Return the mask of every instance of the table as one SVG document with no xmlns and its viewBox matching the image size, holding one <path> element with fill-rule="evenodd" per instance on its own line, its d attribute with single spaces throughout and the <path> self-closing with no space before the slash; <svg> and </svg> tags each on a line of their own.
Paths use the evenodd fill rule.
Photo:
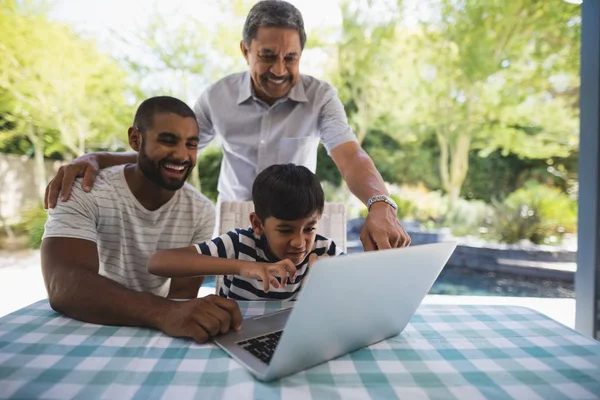
<svg viewBox="0 0 600 400">
<path fill-rule="evenodd" d="M 41 301 L 0 319 L 0 398 L 51 398 L 168 399 L 321 398 L 325 399 L 402 398 L 415 399 L 424 398 L 445 399 L 518 398 L 523 399 L 600 398 L 600 343 L 529 309 L 519 307 L 422 305 L 401 335 L 275 382 L 263 383 L 256 380 L 240 365 L 211 343 L 200 345 L 184 339 L 173 339 L 150 329 L 101 326 L 83 323 L 63 317 L 51 310 L 47 301 Z M 286 305 L 281 302 L 240 302 L 243 313 L 250 316 L 277 310 Z"/>
</svg>

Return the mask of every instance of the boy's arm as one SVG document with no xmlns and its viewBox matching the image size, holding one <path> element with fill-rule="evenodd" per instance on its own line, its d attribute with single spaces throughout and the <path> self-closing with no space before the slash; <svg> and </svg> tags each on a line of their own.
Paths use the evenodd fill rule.
<svg viewBox="0 0 600 400">
<path fill-rule="evenodd" d="M 240 273 L 240 266 L 246 264 L 256 264 L 249 261 L 245 261 L 234 259 L 222 258 L 199 254 L 196 246 L 189 246 L 189 247 L 159 251 L 150 258 L 147 265 L 147 269 L 149 273 L 159 276 L 175 278 L 181 278 L 211 275 L 235 275 Z"/>
<path fill-rule="evenodd" d="M 196 226 L 191 243 L 201 243 L 210 240 L 214 231 L 215 223 L 215 206 L 207 199 L 201 196 L 200 200 L 194 206 L 198 214 L 199 219 L 195 225 Z M 170 291 L 168 297 L 176 299 L 185 299 L 198 297 L 198 293 L 201 286 L 204 281 L 204 276 L 197 277 L 177 278 L 171 278 Z"/>
<path fill-rule="evenodd" d="M 275 276 L 282 278 L 284 288 L 289 277 L 294 282 L 296 271 L 295 265 L 288 259 L 273 263 L 263 263 L 243 260 L 223 258 L 199 254 L 195 245 L 184 248 L 159 251 L 149 259 L 147 269 L 149 273 L 160 276 L 178 278 L 205 275 L 239 275 L 244 277 L 257 279 L 263 282 L 264 291 L 268 292 L 271 285 L 277 289 L 281 286 Z"/>
</svg>

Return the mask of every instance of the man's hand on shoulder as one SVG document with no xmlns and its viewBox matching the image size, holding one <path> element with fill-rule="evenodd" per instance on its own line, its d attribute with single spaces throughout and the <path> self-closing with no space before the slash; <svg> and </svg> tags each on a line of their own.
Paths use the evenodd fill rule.
<svg viewBox="0 0 600 400">
<path fill-rule="evenodd" d="M 98 161 L 95 154 L 89 154 L 81 157 L 75 160 L 71 163 L 60 167 L 55 176 L 50 182 L 46 188 L 44 199 L 44 209 L 55 208 L 60 193 L 62 201 L 67 201 L 70 196 L 73 184 L 76 178 L 83 177 L 82 188 L 86 191 L 90 191 L 100 170 Z"/>
<path fill-rule="evenodd" d="M 395 209 L 384 202 L 379 202 L 372 205 L 361 232 L 360 237 L 364 250 L 368 251 L 410 246 L 411 238 L 400 223 L 397 216 Z"/>
<path fill-rule="evenodd" d="M 204 343 L 214 336 L 225 333 L 232 329 L 237 330 L 241 329 L 242 321 L 242 316 L 238 304 L 233 300 L 224 298 L 214 295 L 210 295 L 205 297 L 186 301 L 174 301 L 168 308 L 159 324 L 158 328 L 167 335 L 175 337 L 188 337 L 193 339 L 199 343 Z"/>
</svg>

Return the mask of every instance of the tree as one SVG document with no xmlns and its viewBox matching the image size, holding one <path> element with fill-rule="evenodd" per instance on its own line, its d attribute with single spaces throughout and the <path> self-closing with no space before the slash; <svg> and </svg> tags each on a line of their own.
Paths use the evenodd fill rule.
<svg viewBox="0 0 600 400">
<path fill-rule="evenodd" d="M 434 136 L 439 149 L 439 176 L 452 204 L 459 196 L 468 171 L 470 150 L 477 149 L 483 157 L 499 149 L 505 154 L 512 153 L 528 158 L 566 157 L 577 148 L 578 51 L 580 26 L 577 8 L 563 2 L 552 2 L 519 0 L 508 3 L 498 0 L 480 2 L 473 0 L 434 0 L 418 4 L 423 12 L 413 23 L 403 18 L 407 13 L 391 13 L 389 18 L 382 19 L 377 16 L 369 18 L 347 5 L 343 13 L 344 20 L 334 77 L 359 140 L 372 133 L 385 134 L 400 143 L 421 143 Z"/>
<path fill-rule="evenodd" d="M 146 25 L 141 27 L 133 37 L 120 37 L 121 41 L 130 48 L 131 52 L 121 57 L 121 61 L 130 72 L 139 89 L 136 95 L 138 103 L 149 96 L 167 94 L 181 99 L 193 105 L 204 87 L 228 74 L 243 68 L 242 58 L 238 47 L 243 20 L 239 20 L 250 3 L 246 0 L 237 0 L 232 2 L 221 1 L 216 4 L 222 14 L 226 16 L 227 23 L 217 23 L 214 32 L 192 16 L 183 17 L 158 13 L 153 14 Z M 201 188 L 199 175 L 195 173 L 190 176 L 190 183 L 197 188 Z M 209 165 L 213 165 L 212 156 L 207 161 Z M 212 188 L 206 192 L 212 194 Z"/>
<path fill-rule="evenodd" d="M 576 148 L 578 135 L 576 99 L 577 93 L 577 62 L 573 62 L 573 55 L 578 53 L 578 32 L 577 9 L 563 2 L 514 1 L 509 4 L 503 1 L 448 1 L 439 1 L 440 20 L 425 24 L 422 31 L 414 34 L 415 45 L 422 50 L 414 61 L 419 71 L 430 71 L 415 89 L 416 99 L 422 106 L 412 115 L 414 123 L 420 124 L 436 136 L 440 150 L 440 177 L 452 203 L 458 197 L 468 170 L 468 155 L 471 148 L 480 148 L 482 157 L 500 148 L 506 155 L 510 152 L 529 158 L 567 157 Z"/>
<path fill-rule="evenodd" d="M 43 197 L 46 183 L 44 156 L 57 151 L 68 157 L 86 153 L 86 146 L 90 141 L 104 143 L 124 132 L 131 114 L 131 106 L 126 103 L 125 96 L 128 88 L 123 70 L 111 59 L 97 50 L 94 43 L 80 38 L 64 25 L 48 20 L 43 10 L 33 12 L 21 3 L 10 1 L 0 3 L 0 47 L 4 51 L 0 67 L 0 121 L 4 122 L 1 134 L 4 139 L 25 137 L 32 147 L 36 164 L 36 183 L 40 196 Z"/>
<path fill-rule="evenodd" d="M 350 124 L 356 133 L 359 143 L 363 142 L 369 130 L 376 130 L 384 123 L 386 130 L 393 129 L 396 122 L 402 120 L 407 109 L 392 109 L 389 102 L 394 96 L 393 91 L 394 85 L 390 85 L 388 71 L 393 60 L 393 49 L 396 45 L 398 15 L 399 11 L 395 2 L 380 1 L 377 8 L 385 8 L 392 16 L 383 20 L 371 18 L 363 3 L 347 1 L 341 4 L 342 18 L 341 36 L 336 45 L 336 58 L 330 73 L 334 85 L 338 88 L 340 98 L 346 107 Z M 372 8 L 375 2 L 370 2 Z"/>
</svg>

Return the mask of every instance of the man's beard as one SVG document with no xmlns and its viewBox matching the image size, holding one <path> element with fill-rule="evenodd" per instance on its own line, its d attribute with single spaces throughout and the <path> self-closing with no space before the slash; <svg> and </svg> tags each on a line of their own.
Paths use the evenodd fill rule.
<svg viewBox="0 0 600 400">
<path fill-rule="evenodd" d="M 182 187 L 193 170 L 193 165 L 188 161 L 184 163 L 177 161 L 166 159 L 156 162 L 149 159 L 145 152 L 144 145 L 143 143 L 138 156 L 138 164 L 142 172 L 147 179 L 165 189 L 173 191 L 178 190 Z M 180 179 L 166 179 L 163 175 L 161 171 L 165 163 L 179 165 L 184 165 L 187 169 L 184 176 Z"/>
</svg>

